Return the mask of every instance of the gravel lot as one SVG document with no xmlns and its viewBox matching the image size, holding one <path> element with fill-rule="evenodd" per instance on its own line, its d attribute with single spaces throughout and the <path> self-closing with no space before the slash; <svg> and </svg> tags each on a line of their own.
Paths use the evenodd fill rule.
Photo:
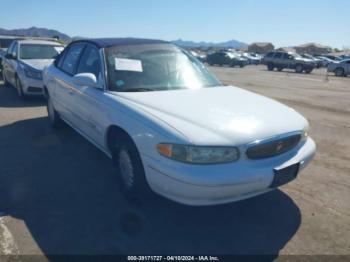
<svg viewBox="0 0 350 262">
<path fill-rule="evenodd" d="M 138 203 L 128 204 L 118 190 L 117 182 L 112 163 L 107 157 L 69 127 L 56 131 L 50 128 L 43 100 L 34 98 L 24 101 L 18 100 L 14 88 L 0 86 L 0 254 L 131 254 L 273 254 L 350 254 L 350 78 L 326 77 L 325 70 L 316 70 L 310 75 L 281 72 L 270 72 L 261 66 L 249 66 L 243 69 L 211 67 L 212 71 L 226 84 L 232 84 L 278 100 L 294 108 L 309 119 L 311 126 L 311 135 L 316 141 L 318 149 L 315 159 L 297 180 L 273 192 L 251 199 L 232 204 L 210 207 L 188 207 L 157 198 L 152 204 Z"/>
</svg>

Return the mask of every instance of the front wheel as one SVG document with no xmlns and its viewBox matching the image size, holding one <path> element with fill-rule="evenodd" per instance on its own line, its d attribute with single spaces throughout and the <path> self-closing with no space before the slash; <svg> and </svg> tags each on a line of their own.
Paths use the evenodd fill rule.
<svg viewBox="0 0 350 262">
<path fill-rule="evenodd" d="M 113 153 L 113 160 L 116 166 L 117 170 L 118 179 L 120 183 L 121 189 L 124 194 L 128 200 L 139 200 L 144 199 L 151 195 L 151 191 L 146 180 L 143 165 L 138 151 L 136 147 L 131 138 L 125 134 L 121 134 L 115 139 Z"/>
<path fill-rule="evenodd" d="M 2 73 L 2 80 L 4 81 L 3 85 L 4 87 L 8 86 L 9 83 L 8 82 L 6 78 L 6 76 L 3 68 Z"/>
<path fill-rule="evenodd" d="M 314 70 L 311 68 L 307 69 L 305 69 L 305 73 L 309 74 Z"/>
<path fill-rule="evenodd" d="M 17 76 L 16 81 L 16 88 L 18 95 L 22 100 L 23 98 L 24 100 L 25 96 L 21 82 L 19 78 Z"/>
<path fill-rule="evenodd" d="M 343 68 L 336 68 L 335 73 L 335 74 L 337 77 L 341 77 L 344 76 L 345 72 Z"/>
<path fill-rule="evenodd" d="M 274 69 L 274 65 L 272 63 L 268 63 L 267 66 L 268 71 L 273 71 Z"/>
</svg>

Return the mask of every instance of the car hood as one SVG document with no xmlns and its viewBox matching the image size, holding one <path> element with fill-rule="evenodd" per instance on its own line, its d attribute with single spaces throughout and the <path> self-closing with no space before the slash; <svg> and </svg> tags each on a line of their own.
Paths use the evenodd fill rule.
<svg viewBox="0 0 350 262">
<path fill-rule="evenodd" d="M 308 127 L 307 120 L 294 110 L 276 101 L 248 91 L 235 87 L 217 87 L 213 88 L 205 88 L 194 90 L 183 90 L 148 92 L 136 92 L 132 93 L 112 92 L 114 96 L 129 104 L 132 107 L 138 107 L 144 111 L 160 119 L 180 132 L 193 144 L 208 145 L 240 145 L 286 133 L 303 130 Z"/>
<path fill-rule="evenodd" d="M 308 63 L 314 63 L 315 61 L 311 59 L 305 58 L 301 58 L 299 57 L 294 59 L 298 60 L 296 61 L 300 61 Z"/>
<path fill-rule="evenodd" d="M 23 59 L 20 61 L 24 64 L 28 65 L 33 68 L 39 70 L 43 70 L 46 66 L 50 65 L 53 61 L 53 59 Z"/>
</svg>

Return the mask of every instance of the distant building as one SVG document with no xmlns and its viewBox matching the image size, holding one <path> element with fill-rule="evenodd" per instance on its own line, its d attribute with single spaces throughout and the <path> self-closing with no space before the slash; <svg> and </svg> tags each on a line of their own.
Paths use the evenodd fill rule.
<svg viewBox="0 0 350 262">
<path fill-rule="evenodd" d="M 327 54 L 329 55 L 337 57 L 350 57 L 350 50 L 343 50 L 345 51 L 334 52 Z"/>
<path fill-rule="evenodd" d="M 298 46 L 296 46 L 295 49 L 298 53 L 304 54 L 305 53 L 315 55 L 319 55 L 329 53 L 331 49 L 330 48 L 330 47 L 325 46 L 315 43 L 308 43 Z"/>
<path fill-rule="evenodd" d="M 250 44 L 248 47 L 248 52 L 252 52 L 261 54 L 265 54 L 269 52 L 274 50 L 274 45 L 268 42 L 257 42 Z"/>
</svg>

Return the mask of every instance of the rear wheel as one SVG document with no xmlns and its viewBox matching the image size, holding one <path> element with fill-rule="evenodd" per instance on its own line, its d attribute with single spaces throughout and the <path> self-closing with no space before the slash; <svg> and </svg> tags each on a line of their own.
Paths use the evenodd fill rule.
<svg viewBox="0 0 350 262">
<path fill-rule="evenodd" d="M 274 66 L 273 63 L 269 63 L 267 64 L 267 68 L 269 71 L 273 71 L 274 70 Z"/>
<path fill-rule="evenodd" d="M 298 73 L 302 73 L 304 69 L 302 65 L 298 64 L 300 65 L 296 65 L 295 72 Z"/>
<path fill-rule="evenodd" d="M 340 77 L 344 76 L 345 72 L 343 68 L 336 68 L 335 71 L 334 70 L 336 76 Z"/>
<path fill-rule="evenodd" d="M 283 67 L 277 67 L 277 69 L 280 73 L 283 69 Z"/>
</svg>

